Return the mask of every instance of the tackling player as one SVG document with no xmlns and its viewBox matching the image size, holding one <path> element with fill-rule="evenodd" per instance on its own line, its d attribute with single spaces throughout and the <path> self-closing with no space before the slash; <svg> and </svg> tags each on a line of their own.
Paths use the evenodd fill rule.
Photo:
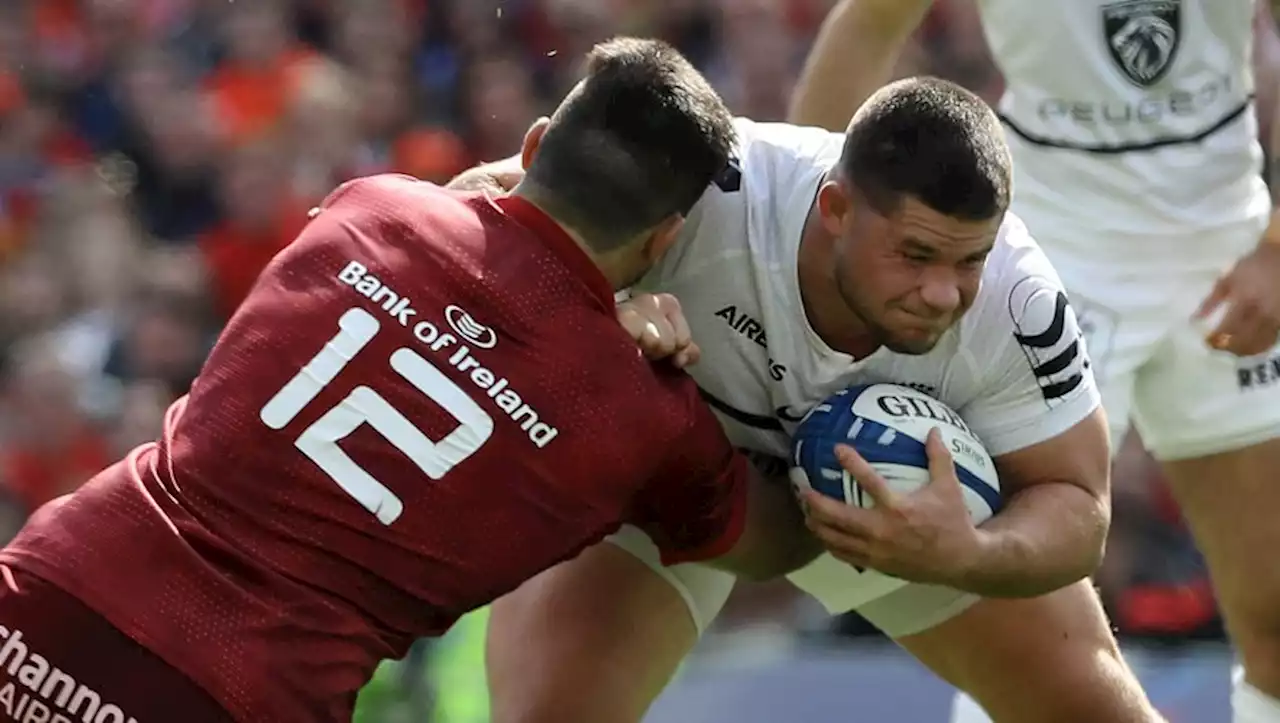
<svg viewBox="0 0 1280 723">
<path fill-rule="evenodd" d="M 679 241 L 638 287 L 678 295 L 703 358 L 691 371 L 735 444 L 775 458 L 787 455 L 789 432 L 812 404 L 853 383 L 898 382 L 926 390 L 961 412 L 998 462 L 1007 507 L 980 530 L 971 525 L 953 486 L 934 483 L 891 510 L 877 508 L 874 526 L 851 527 L 839 504 L 826 505 L 819 527 L 839 556 L 923 582 L 910 584 L 864 573 L 828 555 L 790 578 L 835 613 L 857 610 L 946 680 L 972 693 L 1007 723 L 1145 723 L 1158 719 L 1122 659 L 1088 577 L 1100 557 L 1109 517 L 1107 429 L 1076 322 L 1055 273 L 1018 219 L 1006 215 L 1012 169 L 998 120 L 981 99 L 951 83 L 921 78 L 887 87 L 864 107 L 843 136 L 817 129 L 739 120 L 736 158 L 694 207 Z M 492 608 L 488 662 L 497 723 L 609 723 L 638 720 L 727 599 L 733 577 L 695 564 L 663 568 L 643 533 L 627 527 L 623 533 L 527 583 Z"/>
<path fill-rule="evenodd" d="M 1026 222 L 1062 276 L 1085 330 L 1115 442 L 1123 437 L 1131 419 L 1159 461 L 1207 562 L 1228 630 L 1245 668 L 1231 699 L 1236 723 L 1280 723 L 1280 571 L 1273 553 L 1280 542 L 1280 372 L 1280 223 L 1262 178 L 1250 44 L 1274 52 L 1276 30 L 1266 0 L 1132 0 L 1121 2 L 978 0 L 984 31 L 1007 86 L 998 108 L 1016 164 L 1014 209 Z M 931 4 L 931 0 L 847 0 L 832 10 L 796 93 L 795 121 L 837 129 L 887 75 L 897 53 Z M 1280 135 L 1272 143 L 1271 194 L 1280 194 Z M 1274 76 L 1276 68 L 1263 62 L 1258 77 Z"/>
<path fill-rule="evenodd" d="M 349 720 L 357 691 L 382 659 L 403 656 L 414 639 L 444 631 L 458 617 L 631 521 L 655 536 L 667 561 L 721 557 L 719 565 L 773 575 L 810 559 L 799 514 L 784 485 L 760 486 L 683 373 L 644 361 L 615 318 L 613 293 L 637 279 L 674 240 L 689 209 L 727 159 L 734 138 L 732 119 L 711 87 L 677 52 L 659 42 L 622 39 L 593 50 L 586 78 L 525 140 L 526 180 L 507 197 L 452 192 L 401 175 L 351 181 L 329 196 L 300 238 L 272 262 L 220 338 L 189 395 L 169 409 L 161 441 L 143 446 L 72 494 L 41 508 L 0 556 L 0 704 L 4 717 L 24 721 L 297 723 Z M 765 533 L 785 535 L 776 549 Z"/>
</svg>

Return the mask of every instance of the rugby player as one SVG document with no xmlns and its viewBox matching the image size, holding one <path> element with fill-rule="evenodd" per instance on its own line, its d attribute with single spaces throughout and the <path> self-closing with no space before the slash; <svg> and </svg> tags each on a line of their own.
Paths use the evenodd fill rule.
<svg viewBox="0 0 1280 723">
<path fill-rule="evenodd" d="M 326 199 L 299 238 L 273 261 L 223 333 L 188 396 L 169 409 L 161 440 L 138 449 L 75 492 L 40 509 L 0 558 L 0 717 L 21 721 L 319 723 L 349 721 L 357 692 L 383 658 L 402 657 L 415 639 L 445 631 L 456 619 L 631 521 L 654 536 L 668 561 L 709 558 L 748 574 L 778 574 L 811 559 L 800 513 L 784 483 L 764 486 L 730 445 L 691 381 L 669 364 L 649 365 L 615 319 L 614 292 L 637 279 L 677 236 L 687 212 L 728 158 L 734 135 L 732 118 L 710 86 L 676 51 L 659 42 L 622 39 L 595 48 L 585 76 L 550 121 L 540 121 L 527 135 L 524 158 L 529 175 L 509 197 L 453 192 L 403 176 L 377 176 L 346 183 Z"/>
<path fill-rule="evenodd" d="M 1115 445 L 1133 423 L 1159 462 L 1208 565 L 1228 632 L 1244 666 L 1232 696 L 1235 723 L 1280 723 L 1280 571 L 1273 554 L 1280 540 L 1280 364 L 1280 223 L 1260 170 L 1263 166 L 1254 101 L 1255 75 L 1275 81 L 1276 64 L 1250 48 L 1274 49 L 1276 32 L 1269 3 L 1262 0 L 1133 0 L 1125 2 L 978 0 L 983 29 L 1007 87 L 998 107 L 1015 162 L 1013 210 L 1025 221 L 1062 277 L 1086 334 Z M 884 80 L 899 49 L 930 6 L 930 0 L 847 0 L 832 10 L 795 97 L 794 121 L 833 128 L 843 127 L 855 108 Z M 1280 193 L 1280 163 L 1272 162 L 1271 194 Z M 994 627 L 990 634 L 1014 640 Z"/>
<path fill-rule="evenodd" d="M 931 484 L 893 510 L 880 510 L 872 526 L 852 524 L 839 504 L 824 505 L 813 520 L 833 551 L 790 579 L 836 614 L 855 609 L 944 679 L 973 694 L 1004 723 L 1144 723 L 1158 719 L 1122 658 L 1088 577 L 1100 558 L 1109 519 L 1107 426 L 1076 320 L 1057 276 L 1018 218 L 1005 214 L 1011 187 L 1011 163 L 998 119 L 979 98 L 952 83 L 916 78 L 886 88 L 863 107 L 843 133 L 739 119 L 735 158 L 695 206 L 673 248 L 636 288 L 679 296 L 702 358 L 692 373 L 735 444 L 765 456 L 786 457 L 789 432 L 812 404 L 853 383 L 897 382 L 928 391 L 959 411 L 997 459 L 1006 505 L 988 524 L 974 529 L 951 485 Z M 698 565 L 663 567 L 646 534 L 626 527 L 609 541 L 534 579 L 494 605 L 489 632 L 488 667 L 496 723 L 612 723 L 638 720 L 723 605 L 733 585 L 733 576 Z M 463 176 L 512 180 L 510 160 Z M 868 564 L 915 582 L 885 577 Z"/>
</svg>

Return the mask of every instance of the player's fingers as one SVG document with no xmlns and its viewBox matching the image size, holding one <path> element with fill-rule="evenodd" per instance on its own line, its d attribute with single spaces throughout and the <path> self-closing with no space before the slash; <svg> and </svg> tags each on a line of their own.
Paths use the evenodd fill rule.
<svg viewBox="0 0 1280 723">
<path fill-rule="evenodd" d="M 674 295 L 667 293 L 650 294 L 642 293 L 632 297 L 631 301 L 644 316 L 662 330 L 665 342 L 677 349 L 687 342 L 689 335 L 687 326 L 679 302 Z M 682 336 L 679 326 L 684 326 L 684 331 Z"/>
<path fill-rule="evenodd" d="M 673 358 L 673 362 L 677 367 L 682 369 L 696 364 L 700 359 L 700 347 L 695 343 L 690 342 L 688 345 L 678 350 Z"/>
<path fill-rule="evenodd" d="M 651 359 L 662 359 L 676 352 L 675 333 L 669 321 L 658 311 L 657 306 L 642 299 L 633 299 L 618 305 L 616 309 L 616 315 L 619 322 L 631 337 L 637 342 L 645 356 Z"/>
<path fill-rule="evenodd" d="M 852 447 L 848 445 L 838 444 L 835 448 L 835 454 L 842 467 L 852 476 L 864 493 L 872 499 L 877 507 L 892 509 L 898 505 L 898 498 L 883 479 L 867 461 Z"/>
<path fill-rule="evenodd" d="M 658 294 L 657 298 L 663 315 L 669 322 L 673 329 L 676 348 L 681 349 L 693 343 L 691 331 L 679 301 L 673 294 Z"/>
<path fill-rule="evenodd" d="M 1268 318 L 1264 322 L 1260 323 L 1257 330 L 1257 336 L 1252 347 L 1247 351 L 1246 356 L 1252 356 L 1266 353 L 1275 347 L 1280 341 L 1280 321 Z"/>
<path fill-rule="evenodd" d="M 848 535 L 837 529 L 811 525 L 810 532 L 824 549 L 840 560 L 862 567 L 870 567 L 867 563 L 871 555 L 870 551 L 872 543 L 866 540 Z"/>
<path fill-rule="evenodd" d="M 1229 297 L 1231 288 L 1230 277 L 1228 276 L 1219 279 L 1211 290 L 1209 294 L 1202 302 L 1194 314 L 1194 318 L 1207 319 Z"/>
<path fill-rule="evenodd" d="M 845 503 L 827 496 L 815 490 L 801 490 L 801 500 L 806 513 L 806 522 L 810 530 L 817 534 L 821 531 L 828 536 L 840 535 L 860 539 L 867 539 L 874 536 L 875 520 L 869 511 Z"/>
<path fill-rule="evenodd" d="M 1273 293 L 1271 289 L 1247 295 L 1241 294 L 1241 299 L 1234 304 L 1241 310 L 1235 327 L 1223 330 L 1232 337 L 1225 345 L 1226 350 L 1240 356 L 1252 356 L 1264 353 L 1275 345 L 1280 324 L 1280 320 L 1271 309 L 1273 305 L 1269 297 Z"/>
<path fill-rule="evenodd" d="M 632 294 L 630 301 L 643 310 L 649 317 L 654 318 L 667 315 L 663 308 L 673 301 L 675 297 L 669 294 L 661 293 L 657 294 L 645 292 Z"/>
<path fill-rule="evenodd" d="M 1249 303 L 1233 300 L 1226 303 L 1225 312 L 1221 320 L 1208 335 L 1206 341 L 1212 348 L 1223 351 L 1232 351 L 1240 346 L 1240 342 L 1251 332 L 1251 322 L 1256 314 L 1256 307 Z"/>
<path fill-rule="evenodd" d="M 669 357 L 677 351 L 678 347 L 675 342 L 674 330 L 666 319 L 657 319 L 648 321 L 640 341 L 640 345 L 646 356 L 651 359 L 663 359 Z"/>
<path fill-rule="evenodd" d="M 839 531 L 829 528 L 810 529 L 812 534 L 826 550 L 838 559 L 864 569 L 870 567 L 869 563 L 870 555 L 869 544 L 863 540 L 843 534 Z"/>
<path fill-rule="evenodd" d="M 1226 350 L 1238 356 L 1247 357 L 1263 354 L 1275 346 L 1277 339 L 1277 327 L 1258 315 L 1248 329 L 1232 337 L 1231 342 L 1227 345 Z"/>
<path fill-rule="evenodd" d="M 643 334 L 648 320 L 630 301 L 616 305 L 615 312 L 618 322 L 632 339 L 639 342 Z"/>
<path fill-rule="evenodd" d="M 939 428 L 933 427 L 928 434 L 926 441 L 926 451 L 931 483 L 947 481 L 957 481 L 953 458 L 943 439 Z"/>
</svg>

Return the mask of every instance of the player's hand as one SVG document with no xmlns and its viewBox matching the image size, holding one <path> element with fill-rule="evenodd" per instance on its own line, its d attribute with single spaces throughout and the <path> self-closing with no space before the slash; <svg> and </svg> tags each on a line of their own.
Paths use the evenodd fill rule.
<svg viewBox="0 0 1280 723">
<path fill-rule="evenodd" d="M 951 455 L 936 428 L 930 432 L 926 445 L 929 461 L 930 483 L 906 495 L 892 491 L 884 480 L 852 447 L 837 444 L 836 455 L 841 464 L 875 503 L 870 509 L 853 506 L 826 496 L 814 490 L 804 490 L 802 500 L 806 509 L 808 527 L 835 557 L 859 568 L 870 568 L 907 581 L 955 586 L 966 577 L 978 553 L 978 531 L 971 522 Z"/>
<path fill-rule="evenodd" d="M 496 195 L 500 195 L 512 190 L 523 180 L 525 173 L 520 154 L 508 158 L 475 167 L 463 172 L 447 183 L 446 188 L 462 191 L 483 191 Z"/>
<path fill-rule="evenodd" d="M 700 357 L 700 349 L 692 339 L 690 329 L 679 302 L 674 295 L 664 293 L 656 294 L 643 293 L 617 305 L 616 311 L 619 322 L 637 343 L 644 355 L 650 359 L 668 359 L 679 368 L 684 368 L 697 362 Z"/>
<path fill-rule="evenodd" d="M 1263 353 L 1275 346 L 1280 334 L 1280 242 L 1263 241 L 1249 254 L 1238 261 L 1228 274 L 1221 278 L 1196 313 L 1198 319 L 1205 320 L 1220 317 L 1206 337 L 1207 343 L 1213 348 L 1241 356 L 1251 356 Z"/>
</svg>

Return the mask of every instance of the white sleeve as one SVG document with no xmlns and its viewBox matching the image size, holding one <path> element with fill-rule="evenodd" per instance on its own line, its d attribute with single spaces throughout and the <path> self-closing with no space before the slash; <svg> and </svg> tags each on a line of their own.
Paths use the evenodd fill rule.
<svg viewBox="0 0 1280 723">
<path fill-rule="evenodd" d="M 1057 276 L 1035 247 L 1031 252 L 1041 263 L 1018 264 L 1019 272 L 997 302 L 1002 308 L 987 308 L 992 339 L 990 354 L 982 353 L 983 367 L 976 396 L 959 411 L 994 457 L 1013 452 L 1050 439 L 1064 433 L 1091 414 L 1101 402 L 1077 319 Z"/>
</svg>

